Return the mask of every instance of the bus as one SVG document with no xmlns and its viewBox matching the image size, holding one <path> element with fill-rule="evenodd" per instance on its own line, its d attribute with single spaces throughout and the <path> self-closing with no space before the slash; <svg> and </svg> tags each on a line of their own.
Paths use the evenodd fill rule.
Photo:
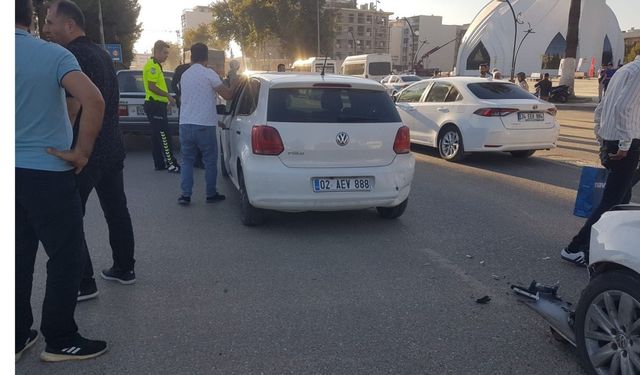
<svg viewBox="0 0 640 375">
<path fill-rule="evenodd" d="M 391 74 L 392 66 L 391 56 L 388 54 L 377 53 L 373 54 L 369 54 L 352 56 L 347 57 L 342 64 L 342 75 L 355 76 L 371 79 L 379 82 L 387 75 Z"/>
<path fill-rule="evenodd" d="M 307 59 L 301 60 L 297 60 L 292 64 L 291 71 L 298 72 L 315 72 L 319 73 L 322 72 L 322 69 L 325 64 L 325 57 L 312 57 Z M 332 74 L 336 73 L 336 68 L 337 64 L 334 59 L 326 58 L 325 74 Z"/>
</svg>

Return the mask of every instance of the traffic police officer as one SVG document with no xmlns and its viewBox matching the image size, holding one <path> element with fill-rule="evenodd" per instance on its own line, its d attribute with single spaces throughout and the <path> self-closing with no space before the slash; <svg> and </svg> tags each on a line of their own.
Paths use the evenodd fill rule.
<svg viewBox="0 0 640 375">
<path fill-rule="evenodd" d="M 180 173 L 180 167 L 173 154 L 168 128 L 167 109 L 167 104 L 174 106 L 176 105 L 174 98 L 169 94 L 163 72 L 161 63 L 165 62 L 169 54 L 169 45 L 161 40 L 159 40 L 154 43 L 153 56 L 146 63 L 143 70 L 143 78 L 145 93 L 145 99 L 144 108 L 148 119 L 152 128 L 152 137 L 153 157 L 156 170 L 167 170 L 172 173 Z"/>
</svg>

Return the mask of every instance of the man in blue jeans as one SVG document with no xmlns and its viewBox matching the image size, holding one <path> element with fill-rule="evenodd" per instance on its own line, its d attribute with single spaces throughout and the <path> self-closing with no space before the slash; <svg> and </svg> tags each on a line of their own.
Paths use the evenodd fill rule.
<svg viewBox="0 0 640 375">
<path fill-rule="evenodd" d="M 99 90 L 81 70 L 77 61 L 71 53 L 62 47 L 36 38 L 29 33 L 33 12 L 32 0 L 15 0 L 15 243 L 15 361 L 38 340 L 38 332 L 32 329 L 33 319 L 31 300 L 34 266 L 40 242 L 48 256 L 46 289 L 42 310 L 41 329 L 46 341 L 46 347 L 40 358 L 45 361 L 81 360 L 96 357 L 106 352 L 108 343 L 98 340 L 90 340 L 80 336 L 74 317 L 77 295 L 85 259 L 83 251 L 83 212 L 74 174 L 80 173 L 87 163 L 102 122 L 104 103 Z M 72 130 L 66 106 L 65 90 L 75 97 L 84 110 L 80 121 L 77 144 L 72 148 Z"/>
<path fill-rule="evenodd" d="M 177 202 L 182 205 L 190 205 L 193 185 L 193 166 L 197 150 L 202 152 L 205 168 L 206 190 L 206 199 L 208 203 L 224 200 L 225 196 L 219 193 L 216 188 L 217 168 L 217 142 L 216 131 L 218 120 L 216 109 L 217 98 L 216 93 L 228 100 L 232 99 L 234 90 L 238 84 L 230 88 L 225 85 L 215 71 L 207 67 L 208 57 L 208 47 L 201 43 L 196 43 L 191 48 L 191 65 L 182 75 L 180 83 L 181 87 L 180 138 L 183 161 L 181 177 L 181 187 L 182 193 Z"/>
</svg>

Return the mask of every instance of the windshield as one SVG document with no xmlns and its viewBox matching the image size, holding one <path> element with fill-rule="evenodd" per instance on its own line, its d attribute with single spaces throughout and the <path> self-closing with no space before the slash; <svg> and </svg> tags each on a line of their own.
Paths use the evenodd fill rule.
<svg viewBox="0 0 640 375">
<path fill-rule="evenodd" d="M 368 74 L 371 75 L 383 76 L 388 75 L 391 73 L 391 64 L 388 62 L 371 62 L 373 63 L 369 63 L 369 70 Z"/>
<path fill-rule="evenodd" d="M 269 122 L 332 123 L 372 123 L 401 122 L 400 118 L 391 99 L 385 91 L 379 91 L 354 89 L 318 88 L 284 88 L 282 89 L 271 89 L 269 93 L 267 118 Z"/>
<path fill-rule="evenodd" d="M 466 85 L 474 95 L 480 99 L 535 99 L 535 97 L 518 86 L 510 83 L 490 82 L 482 83 L 473 83 Z"/>
</svg>

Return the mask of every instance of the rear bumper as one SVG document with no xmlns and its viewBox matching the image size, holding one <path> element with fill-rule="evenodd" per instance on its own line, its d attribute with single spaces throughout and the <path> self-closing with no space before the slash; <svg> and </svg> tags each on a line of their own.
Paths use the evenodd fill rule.
<svg viewBox="0 0 640 375">
<path fill-rule="evenodd" d="M 354 168 L 290 168 L 283 165 L 277 157 L 252 157 L 244 163 L 243 168 L 247 190 L 252 205 L 260 208 L 284 211 L 332 211 L 362 209 L 376 207 L 390 207 L 397 206 L 408 197 L 414 172 L 415 160 L 411 154 L 397 155 L 391 165 L 380 167 Z M 375 184 L 373 191 L 363 192 L 332 192 L 314 193 L 312 187 L 312 177 L 355 177 L 357 176 L 374 176 Z"/>
<path fill-rule="evenodd" d="M 556 147 L 559 134 L 559 125 L 552 128 L 542 129 L 527 129 L 517 130 L 501 128 L 502 129 L 488 129 L 478 136 L 475 144 L 469 144 L 465 143 L 465 150 L 470 152 L 489 151 L 510 151 L 551 149 Z"/>
</svg>

